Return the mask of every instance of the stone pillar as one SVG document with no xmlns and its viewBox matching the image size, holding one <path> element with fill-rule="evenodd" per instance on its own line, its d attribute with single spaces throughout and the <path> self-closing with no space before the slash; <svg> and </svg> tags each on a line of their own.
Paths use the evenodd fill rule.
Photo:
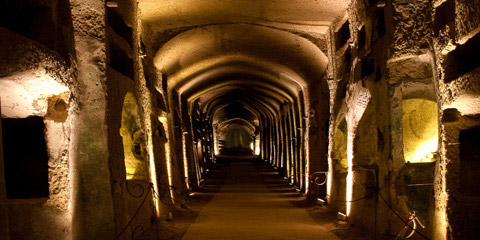
<svg viewBox="0 0 480 240">
<path fill-rule="evenodd" d="M 177 202 L 182 198 L 182 196 L 185 192 L 185 184 L 184 177 L 183 158 L 182 135 L 180 110 L 181 112 L 179 101 L 178 93 L 174 90 L 170 93 L 169 99 L 170 111 L 168 115 L 169 117 L 169 135 L 170 135 L 169 139 L 171 158 L 171 170 L 172 186 L 170 186 L 173 194 L 174 201 Z"/>
<path fill-rule="evenodd" d="M 106 239 L 113 239 L 115 235 L 114 216 L 110 171 L 110 167 L 108 163 L 108 150 L 107 146 L 108 138 L 106 118 L 106 91 L 105 87 L 106 79 L 105 69 L 106 65 L 105 42 L 105 9 L 103 1 L 95 0 L 70 0 L 71 5 L 76 55 L 76 77 L 72 92 L 79 107 L 74 110 L 72 120 L 71 156 L 72 198 L 72 239 Z"/>
<path fill-rule="evenodd" d="M 3 153 L 3 142 L 1 114 L 1 106 L 0 109 L 0 227 L 0 239 L 10 240 L 9 239 L 9 226 L 7 206 L 5 178 L 4 164 Z M 0 107 L 1 105 L 1 97 L 0 99 Z"/>
<path fill-rule="evenodd" d="M 324 172 L 328 171 L 328 162 L 327 158 L 328 150 L 328 131 L 329 109 L 329 101 L 328 86 L 325 78 L 320 78 L 319 80 L 313 81 L 309 87 L 309 96 L 310 108 L 309 122 L 307 128 L 308 134 L 307 138 L 308 150 L 308 159 L 309 169 L 307 173 L 309 175 L 318 172 Z M 310 182 L 308 186 L 308 192 L 307 197 L 311 198 L 315 198 L 319 196 L 325 197 L 326 193 L 326 185 L 319 186 Z"/>
</svg>

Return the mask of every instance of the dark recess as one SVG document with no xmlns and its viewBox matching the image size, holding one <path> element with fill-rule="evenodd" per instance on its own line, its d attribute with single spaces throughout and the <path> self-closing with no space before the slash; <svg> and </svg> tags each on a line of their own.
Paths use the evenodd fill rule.
<svg viewBox="0 0 480 240">
<path fill-rule="evenodd" d="M 56 1 L 56 6 L 36 1 L 26 0 L 4 1 L 0 1 L 0 26 L 4 27 L 10 31 L 37 42 L 62 56 L 68 66 L 70 65 L 70 54 L 72 54 L 73 39 L 72 30 L 70 8 L 68 0 L 62 0 Z"/>
<path fill-rule="evenodd" d="M 376 68 L 375 73 L 375 82 L 379 82 L 382 78 L 382 73 L 380 68 Z"/>
<path fill-rule="evenodd" d="M 55 41 L 55 30 L 52 15 L 52 11 L 51 6 L 43 5 L 33 1 L 0 1 L 0 26 L 4 27 L 11 31 L 19 34 L 25 37 L 39 42 L 40 43 L 53 50 Z"/>
<path fill-rule="evenodd" d="M 372 6 L 378 2 L 378 0 L 368 0 L 369 6 Z"/>
<path fill-rule="evenodd" d="M 7 197 L 9 199 L 45 198 L 49 196 L 48 171 L 48 156 L 44 132 L 45 125 L 42 117 L 27 117 L 29 118 L 19 119 L 8 118 L 2 119 L 2 126 L 4 157 L 5 173 Z"/>
<path fill-rule="evenodd" d="M 444 82 L 448 83 L 473 70 L 480 67 L 480 34 L 478 34 L 470 39 L 464 44 L 458 47 L 453 51 L 448 54 L 445 61 L 445 75 Z"/>
<path fill-rule="evenodd" d="M 363 78 L 372 74 L 375 70 L 375 63 L 373 57 L 367 57 L 366 59 L 362 61 L 361 68 L 361 78 Z"/>
<path fill-rule="evenodd" d="M 433 189 L 433 185 L 435 173 L 435 161 L 430 163 L 424 163 L 406 164 L 402 171 L 403 180 L 404 188 L 404 193 L 407 198 L 407 203 L 408 209 L 415 212 L 426 225 L 428 222 L 429 210 L 432 204 Z"/>
<path fill-rule="evenodd" d="M 433 24 L 433 28 L 435 36 L 438 36 L 439 31 L 449 23 L 455 21 L 455 1 L 453 0 L 448 0 L 435 9 L 435 15 Z"/>
<path fill-rule="evenodd" d="M 340 62 L 342 63 L 337 66 L 337 78 L 340 79 L 344 77 L 345 77 L 346 74 L 350 73 L 351 67 L 351 50 L 349 47 L 345 52 L 343 56 L 343 59 L 339 59 L 339 63 Z"/>
<path fill-rule="evenodd" d="M 116 71 L 128 77 L 132 80 L 134 80 L 134 63 L 133 61 L 124 51 L 113 44 L 111 44 L 110 47 L 110 67 Z"/>
<path fill-rule="evenodd" d="M 460 139 L 460 172 L 462 173 L 460 176 L 460 190 L 463 195 L 470 196 L 480 196 L 480 192 L 478 189 L 478 185 L 480 182 L 480 174 L 478 174 L 480 171 L 480 143 L 479 139 L 480 133 L 480 127 L 477 127 L 461 131 L 459 141 Z"/>
<path fill-rule="evenodd" d="M 115 8 L 107 8 L 108 10 L 108 23 L 113 30 L 119 35 L 123 38 L 132 46 L 133 38 L 133 32 L 131 27 L 127 26 L 123 19 L 120 15 Z"/>
<path fill-rule="evenodd" d="M 351 52 L 349 49 L 345 54 L 345 68 L 346 72 L 350 72 L 352 59 L 351 58 Z"/>
<path fill-rule="evenodd" d="M 385 36 L 386 31 L 385 22 L 385 15 L 383 10 L 377 10 L 376 12 L 375 10 L 375 15 L 374 26 L 373 41 L 375 41 Z"/>
<path fill-rule="evenodd" d="M 364 48 L 366 40 L 366 37 L 365 26 L 362 26 L 358 33 L 358 49 L 360 49 Z"/>
<path fill-rule="evenodd" d="M 336 50 L 338 50 L 347 43 L 347 42 L 350 38 L 350 32 L 349 25 L 349 21 L 346 21 L 342 26 L 336 33 L 335 31 L 336 46 Z"/>
</svg>

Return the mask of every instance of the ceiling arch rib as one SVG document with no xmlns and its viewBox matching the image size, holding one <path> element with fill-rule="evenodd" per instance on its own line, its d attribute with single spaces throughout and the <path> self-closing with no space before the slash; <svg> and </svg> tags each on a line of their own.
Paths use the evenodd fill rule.
<svg viewBox="0 0 480 240">
<path fill-rule="evenodd" d="M 211 85 L 213 80 L 221 82 L 233 77 L 238 78 L 242 76 L 247 79 L 251 78 L 253 80 L 268 83 L 271 85 L 276 86 L 286 92 L 295 93 L 300 89 L 304 88 L 305 81 L 297 74 L 284 66 L 275 66 L 273 69 L 266 65 L 260 65 L 257 63 L 245 61 L 244 56 L 235 56 L 217 64 L 212 65 L 198 71 L 194 74 L 190 75 L 185 79 L 181 81 L 171 81 L 170 77 L 169 80 L 170 88 L 178 89 L 182 92 L 193 86 Z M 172 83 L 176 83 L 176 85 L 171 85 Z M 278 71 L 282 71 L 280 75 Z M 288 76 L 285 72 L 288 72 Z"/>
<path fill-rule="evenodd" d="M 306 39 L 285 31 L 247 24 L 224 24 L 193 29 L 182 33 L 168 41 L 157 53 L 154 60 L 155 66 L 169 77 L 169 86 L 175 87 L 179 82 L 188 81 L 200 72 L 215 68 L 220 64 L 235 59 L 250 63 L 255 66 L 265 65 L 264 69 L 270 69 L 277 74 L 283 73 L 291 76 L 300 75 L 299 84 L 305 87 L 305 83 L 300 79 L 309 79 L 315 80 L 322 76 L 326 67 L 327 59 L 322 51 L 314 44 Z"/>
<path fill-rule="evenodd" d="M 211 113 L 213 108 L 214 108 L 218 105 L 227 104 L 229 101 L 236 100 L 238 101 L 240 96 L 243 96 L 243 98 L 252 99 L 256 99 L 255 101 L 249 104 L 260 104 L 268 107 L 262 107 L 262 111 L 274 112 L 279 109 L 281 102 L 275 99 L 268 95 L 258 91 L 254 88 L 249 88 L 245 86 L 235 86 L 229 85 L 227 86 L 223 86 L 216 89 L 211 89 L 208 93 L 203 95 L 198 98 L 194 99 L 190 99 L 189 106 L 193 106 L 193 103 L 197 103 L 201 111 L 207 114 L 207 115 Z M 241 91 L 250 93 L 248 94 L 238 95 Z M 237 98 L 233 98 L 234 95 Z M 238 93 L 236 95 L 233 93 Z"/>
<path fill-rule="evenodd" d="M 208 106 L 210 99 L 235 91 L 242 91 L 246 93 L 246 97 L 250 97 L 247 95 L 251 95 L 257 99 L 262 98 L 266 101 L 270 103 L 270 105 L 276 109 L 278 109 L 282 102 L 289 100 L 290 99 L 278 94 L 273 90 L 265 88 L 259 88 L 254 86 L 250 86 L 240 85 L 230 84 L 232 85 L 226 85 L 213 87 L 210 89 L 205 89 L 203 95 L 197 96 L 201 99 L 199 103 L 204 106 Z"/>
<path fill-rule="evenodd" d="M 188 88 L 186 87 L 180 89 L 179 92 L 188 96 L 189 99 L 195 99 L 201 96 L 207 92 L 223 86 L 247 86 L 250 88 L 262 89 L 266 92 L 270 92 L 274 96 L 279 99 L 286 99 L 290 101 L 297 97 L 298 93 L 298 87 L 294 89 L 291 89 L 278 83 L 278 81 L 263 78 L 256 75 L 246 74 L 239 72 L 227 72 L 224 74 L 220 75 L 213 78 L 204 79 L 201 81 L 197 81 L 196 84 L 191 84 Z"/>
<path fill-rule="evenodd" d="M 272 106 L 279 106 L 279 101 L 276 101 L 275 98 L 272 98 L 267 94 L 254 88 L 249 88 L 246 86 L 242 86 L 235 85 L 231 86 L 227 86 L 215 87 L 211 89 L 207 89 L 205 90 L 205 94 L 199 96 L 193 100 L 193 98 L 192 97 L 192 101 L 194 101 L 198 100 L 199 105 L 204 106 L 204 110 L 208 105 L 211 99 L 218 96 L 222 95 L 225 93 L 231 92 L 235 90 L 251 91 L 249 92 L 255 94 L 259 97 L 258 95 L 261 95 L 269 98 L 268 102 L 269 101 L 271 102 Z M 272 91 L 273 93 L 273 90 L 269 90 Z"/>
<path fill-rule="evenodd" d="M 219 123 L 218 128 L 219 132 L 220 131 L 224 128 L 228 128 L 230 126 L 228 125 L 236 124 L 240 125 L 245 126 L 249 129 L 251 134 L 254 135 L 254 134 L 256 130 L 256 126 L 244 119 L 240 118 L 232 118 Z"/>
<path fill-rule="evenodd" d="M 251 90 L 250 93 L 246 93 L 240 90 L 236 90 L 234 91 L 226 92 L 213 98 L 202 107 L 203 111 L 208 114 L 215 110 L 216 106 L 223 103 L 231 102 L 235 101 L 239 101 L 255 105 L 258 105 L 258 107 L 262 107 L 262 109 L 267 110 L 273 113 L 277 112 L 279 108 L 279 105 L 274 103 L 270 100 L 270 102 L 268 96 L 260 96 L 253 94 Z"/>
<path fill-rule="evenodd" d="M 257 116 L 264 116 L 270 120 L 275 118 L 277 111 L 267 102 L 261 98 L 256 99 L 250 98 L 245 98 L 241 99 L 235 99 L 245 105 L 245 107 L 257 113 Z M 218 109 L 224 105 L 228 104 L 229 100 L 230 94 L 226 94 L 218 97 L 211 102 L 209 107 L 205 111 L 208 116 L 213 116 Z"/>
</svg>

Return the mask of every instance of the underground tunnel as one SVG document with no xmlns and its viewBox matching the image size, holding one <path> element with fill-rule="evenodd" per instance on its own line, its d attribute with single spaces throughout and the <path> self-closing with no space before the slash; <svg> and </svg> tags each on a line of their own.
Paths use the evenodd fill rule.
<svg viewBox="0 0 480 240">
<path fill-rule="evenodd" d="M 292 0 L 288 1 L 190 0 L 4 0 L 0 5 L 0 239 L 104 239 L 108 240 L 149 239 L 422 239 L 448 240 L 480 239 L 479 149 L 480 129 L 480 0 Z"/>
</svg>

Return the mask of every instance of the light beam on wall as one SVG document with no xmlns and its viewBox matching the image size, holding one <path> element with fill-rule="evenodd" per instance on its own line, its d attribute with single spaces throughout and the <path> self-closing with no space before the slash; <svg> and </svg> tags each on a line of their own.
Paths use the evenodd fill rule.
<svg viewBox="0 0 480 240">
<path fill-rule="evenodd" d="M 214 146 L 214 154 L 217 155 L 219 154 L 218 143 L 217 128 L 217 126 L 219 125 L 215 124 L 213 126 L 213 130 Z"/>
<path fill-rule="evenodd" d="M 351 211 L 351 203 L 353 195 L 353 147 L 353 143 L 354 135 L 349 133 L 347 137 L 347 154 L 348 166 L 347 170 L 346 187 L 346 215 L 349 216 Z"/>
<path fill-rule="evenodd" d="M 151 182 L 152 180 L 154 191 L 157 193 L 159 193 L 159 191 L 156 172 L 155 160 L 154 155 L 153 145 L 150 135 L 147 141 L 149 156 L 150 172 Z M 156 198 L 154 198 L 156 203 L 155 206 L 156 213 L 157 217 L 160 217 L 160 200 L 157 196 Z"/>
<path fill-rule="evenodd" d="M 165 143 L 165 156 L 167 168 L 167 173 L 169 185 L 169 188 L 170 194 L 173 200 L 173 191 L 170 187 L 170 186 L 174 186 L 173 185 L 172 166 L 170 149 L 169 140 L 169 134 L 168 121 L 167 116 L 161 116 L 160 115 L 159 120 L 162 124 L 165 130 L 167 140 Z"/>
<path fill-rule="evenodd" d="M 184 133 L 182 136 L 182 139 L 183 155 L 184 170 L 184 174 L 186 185 L 188 189 L 190 188 L 189 184 L 188 169 L 187 151 L 186 144 L 186 139 L 185 135 L 189 133 L 185 132 Z"/>
<path fill-rule="evenodd" d="M 310 159 L 309 148 L 309 144 L 305 144 L 305 157 L 306 161 L 305 166 L 305 194 L 308 194 L 309 190 L 310 178 L 309 180 L 310 168 Z M 307 143 L 309 142 L 307 136 L 308 132 L 307 130 L 307 134 L 304 135 L 305 139 L 304 138 L 305 143 Z M 309 126 L 309 119 L 307 116 L 306 121 L 306 126 Z"/>
</svg>

